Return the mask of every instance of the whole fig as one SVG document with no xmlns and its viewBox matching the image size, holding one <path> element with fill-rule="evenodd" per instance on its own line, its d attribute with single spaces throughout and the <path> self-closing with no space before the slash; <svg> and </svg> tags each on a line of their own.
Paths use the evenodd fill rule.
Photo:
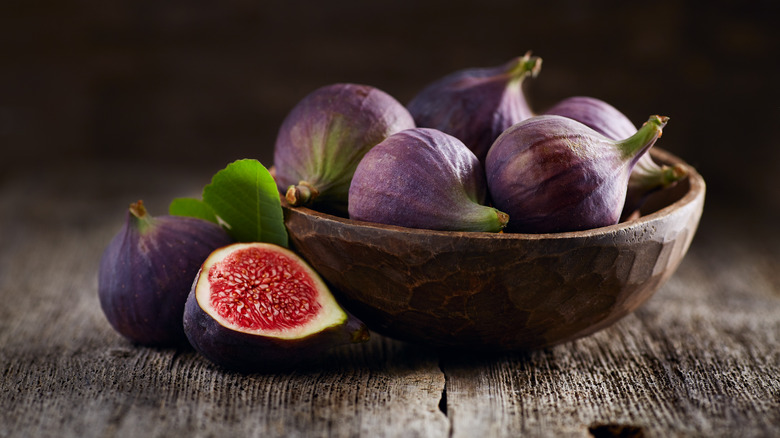
<svg viewBox="0 0 780 438">
<path fill-rule="evenodd" d="M 484 231 L 497 232 L 506 225 L 508 218 L 505 214 L 484 204 L 487 193 L 483 171 L 475 155 L 457 138 L 434 129 L 414 128 L 391 135 L 366 154 L 356 170 L 349 192 L 349 217 L 357 220 L 415 228 L 454 231 Z"/>
<path fill-rule="evenodd" d="M 319 276 L 309 265 L 291 251 L 273 244 L 255 243 L 238 243 L 218 249 L 207 258 L 197 275 L 187 300 L 183 320 L 184 330 L 192 346 L 209 360 L 226 368 L 244 372 L 284 370 L 315 359 L 326 350 L 337 345 L 365 341 L 370 337 L 365 325 L 342 309 Z"/>
<path fill-rule="evenodd" d="M 542 59 L 528 54 L 518 57 L 499 67 L 466 69 L 452 73 L 428 85 L 410 101 L 407 106 L 418 127 L 433 128 L 454 136 L 466 144 L 482 162 L 495 139 L 508 127 L 533 115 L 522 89 L 522 84 L 527 76 L 535 77 L 540 72 Z"/>
<path fill-rule="evenodd" d="M 637 130 L 629 118 L 613 106 L 606 102 L 596 98 L 584 96 L 575 96 L 561 100 L 543 114 L 564 116 L 580 122 L 610 139 L 618 140 L 627 138 L 634 134 Z"/>
<path fill-rule="evenodd" d="M 123 228 L 111 241 L 105 250 L 100 261 L 98 276 L 98 293 L 101 307 L 107 319 L 114 329 L 129 340 L 139 344 L 154 346 L 174 345 L 186 341 L 182 325 L 184 306 L 192 283 L 201 264 L 214 249 L 228 244 L 233 241 L 219 225 L 200 219 L 176 216 L 151 217 L 141 200 L 130 205 Z"/>
<path fill-rule="evenodd" d="M 363 85 L 342 83 L 322 87 L 309 94 L 294 107 L 282 123 L 275 143 L 274 168 L 277 185 L 289 204 L 295 206 L 316 202 L 325 209 L 345 213 L 350 182 L 358 163 L 366 152 L 391 134 L 414 126 L 414 121 L 406 108 L 390 95 L 374 87 Z"/>
<path fill-rule="evenodd" d="M 636 128 L 627 116 L 611 105 L 599 99 L 583 96 L 576 96 L 562 100 L 545 112 L 545 114 L 558 115 L 571 118 L 580 122 L 609 138 L 615 140 L 625 139 L 636 133 Z M 643 154 L 632 171 L 629 179 L 625 205 L 620 220 L 625 220 L 642 206 L 648 195 L 658 190 L 671 187 L 678 181 L 687 175 L 687 171 L 683 165 L 670 166 L 657 164 L 649 154 Z"/>
<path fill-rule="evenodd" d="M 499 137 L 489 151 L 486 161 L 487 182 L 495 206 L 511 215 L 507 230 L 528 233 L 541 233 L 575 231 L 611 225 L 618 222 L 625 200 L 629 176 L 637 161 L 657 140 L 669 117 L 653 116 L 632 136 L 620 141 L 611 140 L 579 122 L 562 116 L 543 115 L 531 118 L 512 126 Z"/>
</svg>

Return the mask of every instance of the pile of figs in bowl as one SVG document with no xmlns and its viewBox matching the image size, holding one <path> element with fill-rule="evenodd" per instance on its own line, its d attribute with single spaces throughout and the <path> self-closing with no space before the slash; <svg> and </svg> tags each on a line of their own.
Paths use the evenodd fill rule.
<svg viewBox="0 0 780 438">
<path fill-rule="evenodd" d="M 128 206 L 124 225 L 104 250 L 98 270 L 98 298 L 107 320 L 116 331 L 134 344 L 159 347 L 188 345 L 219 367 L 245 372 L 276 371 L 314 363 L 335 346 L 368 341 L 371 331 L 426 346 L 502 352 L 540 348 L 579 338 L 606 327 L 638 308 L 672 275 L 689 248 L 702 213 L 706 185 L 696 170 L 675 156 L 655 146 L 670 118 L 652 114 L 638 127 L 615 107 L 594 97 L 571 96 L 538 113 L 525 100 L 523 83 L 540 72 L 541 59 L 528 53 L 497 67 L 460 70 L 432 82 L 405 105 L 384 91 L 369 85 L 339 83 L 319 87 L 296 103 L 279 128 L 271 169 L 250 158 L 233 162 L 213 177 L 200 199 L 178 198 L 171 203 L 168 215 L 151 215 L 141 200 Z"/>
<path fill-rule="evenodd" d="M 642 305 L 672 276 L 689 248 L 702 213 L 706 183 L 696 170 L 679 158 L 655 146 L 670 117 L 651 114 L 639 128 L 615 107 L 594 97 L 570 97 L 539 113 L 529 106 L 522 83 L 540 72 L 541 59 L 528 53 L 497 67 L 460 70 L 430 83 L 405 106 L 374 86 L 338 83 L 315 90 L 296 105 L 279 128 L 272 169 L 280 194 L 291 248 L 317 270 L 343 307 L 374 331 L 398 339 L 438 347 L 507 351 L 541 348 L 576 339 L 606 328 Z"/>
</svg>

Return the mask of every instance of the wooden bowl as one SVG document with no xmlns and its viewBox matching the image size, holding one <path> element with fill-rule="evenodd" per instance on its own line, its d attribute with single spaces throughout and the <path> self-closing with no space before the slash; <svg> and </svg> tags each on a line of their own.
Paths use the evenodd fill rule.
<svg viewBox="0 0 780 438">
<path fill-rule="evenodd" d="M 283 206 L 292 247 L 321 274 L 345 308 L 363 321 L 374 331 L 398 339 L 440 347 L 458 347 L 496 351 L 505 351 L 541 348 L 586 336 L 610 325 L 639 307 L 674 273 L 689 247 L 701 217 L 705 194 L 705 181 L 695 170 L 667 152 L 654 148 L 653 157 L 660 163 L 685 165 L 690 175 L 672 188 L 658 192 L 649 199 L 640 217 L 617 225 L 577 232 L 546 234 L 525 234 L 429 231 L 355 221 L 299 207 Z"/>
</svg>

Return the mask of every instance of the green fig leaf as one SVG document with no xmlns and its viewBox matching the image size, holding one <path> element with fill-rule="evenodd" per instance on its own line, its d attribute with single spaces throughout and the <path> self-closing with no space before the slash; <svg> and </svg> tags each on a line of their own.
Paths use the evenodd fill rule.
<svg viewBox="0 0 780 438">
<path fill-rule="evenodd" d="M 288 241 L 278 190 L 275 181 L 269 172 L 258 160 L 244 159 L 231 163 L 224 169 L 215 174 L 210 184 L 204 187 L 202 197 L 204 201 L 228 227 L 228 232 L 237 242 L 265 242 L 287 247 Z"/>
<path fill-rule="evenodd" d="M 174 198 L 169 206 L 169 214 L 176 216 L 185 216 L 203 219 L 211 222 L 218 223 L 218 219 L 216 214 L 212 208 L 207 204 L 200 200 L 192 198 Z"/>
</svg>

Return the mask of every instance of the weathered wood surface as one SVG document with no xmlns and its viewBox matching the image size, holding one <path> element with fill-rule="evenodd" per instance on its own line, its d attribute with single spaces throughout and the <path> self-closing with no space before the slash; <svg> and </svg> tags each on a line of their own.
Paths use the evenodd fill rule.
<svg viewBox="0 0 780 438">
<path fill-rule="evenodd" d="M 712 222 L 705 208 L 703 228 L 675 276 L 643 307 L 617 324 L 588 338 L 532 353 L 478 357 L 434 350 L 375 336 L 370 343 L 336 350 L 319 363 L 289 373 L 244 375 L 222 371 L 191 350 L 153 349 L 133 346 L 112 331 L 100 310 L 96 292 L 96 264 L 106 243 L 119 227 L 127 204 L 142 197 L 153 214 L 164 212 L 171 197 L 196 195 L 212 172 L 110 165 L 101 167 L 86 164 L 78 168 L 16 173 L 0 181 L 0 437 L 320 436 L 472 437 L 477 436 L 780 436 L 780 263 L 777 234 L 751 240 L 728 232 L 727 224 Z"/>
</svg>

